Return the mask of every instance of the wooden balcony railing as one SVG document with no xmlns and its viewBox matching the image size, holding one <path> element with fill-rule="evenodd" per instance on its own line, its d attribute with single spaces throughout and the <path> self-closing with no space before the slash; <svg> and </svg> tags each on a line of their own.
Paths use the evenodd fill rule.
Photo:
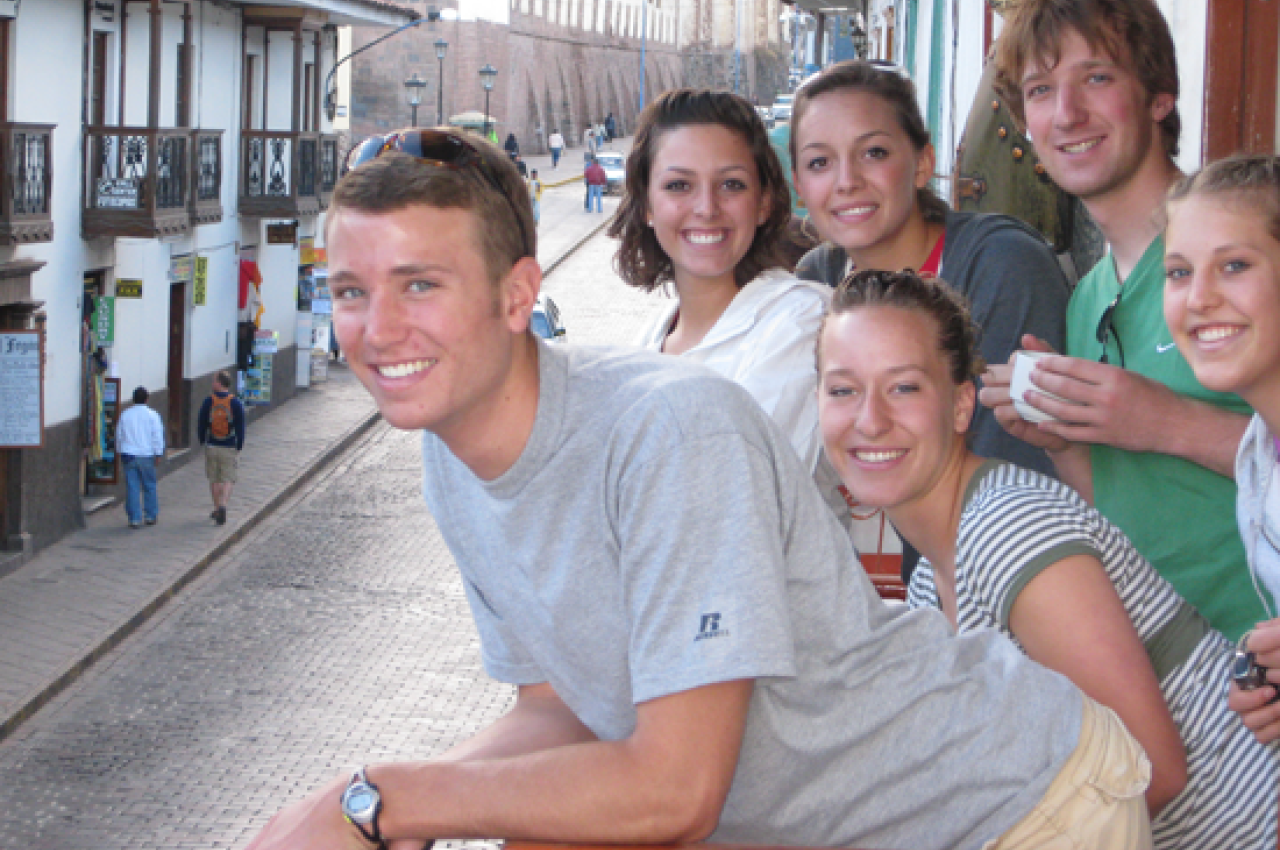
<svg viewBox="0 0 1280 850">
<path fill-rule="evenodd" d="M 223 174 L 222 163 L 222 130 L 199 129 L 192 132 L 193 160 L 190 217 L 193 225 L 209 224 L 221 221 L 223 217 L 221 194 Z"/>
<path fill-rule="evenodd" d="M 187 233 L 191 226 L 190 212 L 192 173 L 190 154 L 193 143 L 192 130 L 185 128 L 87 127 L 85 133 L 85 210 L 82 227 L 85 236 L 126 236 L 148 238 Z"/>
<path fill-rule="evenodd" d="M 321 135 L 320 140 L 320 201 L 322 209 L 328 209 L 332 193 L 339 176 L 339 162 L 338 139 L 337 135 Z"/>
<path fill-rule="evenodd" d="M 315 133 L 251 130 L 242 133 L 241 178 L 239 212 L 248 216 L 289 218 L 304 215 L 317 215 L 328 203 L 328 196 L 337 180 L 337 137 Z"/>
<path fill-rule="evenodd" d="M 52 135 L 54 125 L 0 123 L 0 244 L 9 245 L 52 241 L 51 195 L 53 160 Z"/>
</svg>

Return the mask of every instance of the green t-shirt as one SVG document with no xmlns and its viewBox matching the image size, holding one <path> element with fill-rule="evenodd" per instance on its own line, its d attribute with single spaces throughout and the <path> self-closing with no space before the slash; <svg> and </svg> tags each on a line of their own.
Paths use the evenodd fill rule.
<svg viewBox="0 0 1280 850">
<path fill-rule="evenodd" d="M 1235 517 L 1236 489 L 1234 481 L 1188 460 L 1159 453 L 1132 452 L 1097 443 L 1091 447 L 1093 489 L 1096 509 L 1121 529 L 1159 572 L 1219 630 L 1233 641 L 1268 616 L 1254 591 Z M 1168 386 L 1177 393 L 1246 415 L 1252 411 L 1237 395 L 1212 392 L 1202 386 L 1172 340 L 1163 316 L 1164 242 L 1160 236 L 1154 240 L 1128 278 L 1113 317 L 1113 332 L 1106 343 L 1108 362 L 1120 366 L 1122 349 L 1125 368 Z M 1108 254 L 1081 280 L 1069 303 L 1067 319 L 1067 354 L 1097 362 L 1104 351 L 1096 336 L 1100 318 L 1120 290 L 1112 257 Z"/>
</svg>

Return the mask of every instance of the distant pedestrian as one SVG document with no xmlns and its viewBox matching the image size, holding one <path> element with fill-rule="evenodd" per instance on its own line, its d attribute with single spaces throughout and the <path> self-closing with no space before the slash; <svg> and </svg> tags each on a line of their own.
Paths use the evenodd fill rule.
<svg viewBox="0 0 1280 850">
<path fill-rule="evenodd" d="M 594 204 L 596 213 L 603 213 L 602 203 L 603 191 L 608 182 L 606 173 L 598 161 L 593 159 L 584 172 L 584 179 L 588 187 L 588 212 Z"/>
<path fill-rule="evenodd" d="M 600 122 L 595 125 L 594 131 L 597 142 L 597 150 L 603 149 L 609 140 L 607 134 L 605 126 L 603 122 Z"/>
<path fill-rule="evenodd" d="M 513 132 L 508 134 L 507 138 L 503 144 L 503 148 L 507 153 L 508 157 L 514 161 L 518 160 L 519 156 L 519 144 Z"/>
<path fill-rule="evenodd" d="M 517 152 L 513 160 L 521 177 L 527 179 L 528 175 L 528 169 L 526 164 Z"/>
<path fill-rule="evenodd" d="M 564 136 L 557 130 L 553 131 L 548 140 L 548 144 L 553 163 L 553 169 L 558 168 L 558 163 L 562 154 L 565 144 Z"/>
<path fill-rule="evenodd" d="M 595 133 L 595 129 L 591 125 L 587 125 L 583 134 L 584 156 L 584 160 L 588 162 L 593 159 L 598 147 L 598 139 Z"/>
<path fill-rule="evenodd" d="M 543 191 L 543 185 L 539 178 L 537 169 L 532 169 L 527 180 L 533 212 L 533 216 L 535 225 L 540 224 L 540 202 Z"/>
<path fill-rule="evenodd" d="M 242 402 L 231 393 L 232 382 L 228 371 L 219 371 L 214 375 L 212 395 L 204 400 L 198 414 L 197 431 L 198 440 L 205 448 L 205 468 L 215 508 L 210 516 L 218 526 L 226 523 L 226 510 L 233 487 L 237 480 L 239 454 L 243 447 L 246 428 L 245 410 Z"/>
<path fill-rule="evenodd" d="M 126 496 L 125 507 L 131 529 L 139 529 L 142 524 L 153 525 L 157 523 L 159 510 L 156 477 L 156 458 L 163 456 L 165 448 L 164 428 L 160 415 L 146 404 L 150 393 L 140 385 L 133 392 L 133 405 L 123 412 L 117 426 L 116 445 L 122 459 L 126 478 Z"/>
<path fill-rule="evenodd" d="M 617 136 L 617 125 L 612 112 L 609 112 L 606 118 L 605 123 L 606 138 L 611 143 Z"/>
</svg>

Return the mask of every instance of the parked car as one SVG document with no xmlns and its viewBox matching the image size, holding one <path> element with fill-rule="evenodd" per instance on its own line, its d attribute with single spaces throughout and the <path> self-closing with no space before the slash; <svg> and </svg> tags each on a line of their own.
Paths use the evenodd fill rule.
<svg viewBox="0 0 1280 850">
<path fill-rule="evenodd" d="M 530 326 L 535 334 L 552 343 L 566 343 L 567 335 L 558 308 L 552 299 L 545 295 L 539 295 L 530 317 Z"/>
<path fill-rule="evenodd" d="M 605 194 L 622 194 L 625 182 L 625 159 L 622 153 L 607 151 L 602 151 L 597 154 L 597 160 L 604 170 L 608 181 L 605 190 Z"/>
<path fill-rule="evenodd" d="M 772 108 L 772 114 L 775 122 L 790 122 L 791 118 L 794 95 L 788 94 L 780 94 L 776 98 Z"/>
</svg>

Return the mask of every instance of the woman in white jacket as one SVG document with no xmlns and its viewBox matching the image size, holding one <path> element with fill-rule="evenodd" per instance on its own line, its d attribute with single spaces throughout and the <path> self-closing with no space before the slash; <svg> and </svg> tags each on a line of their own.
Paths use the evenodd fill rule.
<svg viewBox="0 0 1280 850">
<path fill-rule="evenodd" d="M 746 100 L 727 92 L 685 89 L 666 92 L 642 112 L 627 166 L 626 192 L 609 234 L 622 241 L 614 262 L 625 282 L 648 291 L 672 283 L 676 297 L 638 341 L 644 347 L 701 362 L 745 387 L 781 428 L 839 516 L 848 517 L 848 507 L 837 489 L 840 482 L 822 459 L 817 414 L 814 340 L 829 298 L 829 287 L 800 280 L 786 270 L 782 247 L 790 212 L 789 187 L 759 116 Z"/>
</svg>

